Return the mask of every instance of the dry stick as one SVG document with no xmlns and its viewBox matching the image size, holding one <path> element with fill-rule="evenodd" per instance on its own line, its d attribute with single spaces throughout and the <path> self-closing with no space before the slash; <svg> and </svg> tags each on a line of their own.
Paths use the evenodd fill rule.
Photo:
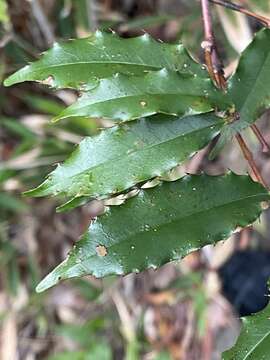
<svg viewBox="0 0 270 360">
<path fill-rule="evenodd" d="M 261 23 L 263 25 L 270 28 L 270 19 L 268 18 L 255 13 L 247 9 L 242 6 L 231 2 L 232 1 L 224 0 L 208 0 L 211 2 L 217 5 L 219 5 L 235 11 L 237 11 L 239 12 L 255 19 Z"/>
<path fill-rule="evenodd" d="M 215 44 L 215 40 L 213 32 L 212 21 L 209 1 L 214 1 L 212 0 L 201 0 L 202 14 L 203 18 L 204 32 L 205 39 L 202 45 L 205 51 L 205 59 L 208 70 L 210 75 L 215 81 L 217 86 L 221 89 L 226 89 L 226 80 L 224 77 L 223 67 L 221 62 L 218 58 L 218 55 Z M 255 162 L 252 154 L 240 133 L 237 133 L 236 138 L 242 151 L 245 158 L 249 164 L 258 182 L 259 182 L 266 188 L 268 188 Z M 215 1 L 220 1 L 222 0 L 213 0 Z M 257 126 L 255 131 L 258 130 Z"/>
<path fill-rule="evenodd" d="M 266 153 L 270 152 L 270 148 L 268 144 L 262 134 L 258 128 L 254 123 L 252 126 L 251 124 L 251 128 L 254 133 L 261 144 L 262 148 L 262 152 Z"/>
<path fill-rule="evenodd" d="M 239 133 L 237 133 L 236 138 L 238 142 L 243 154 L 245 158 L 248 162 L 256 178 L 264 187 L 268 189 L 268 187 L 260 173 L 254 160 L 252 152 L 250 151 L 245 142 L 241 134 Z"/>
</svg>

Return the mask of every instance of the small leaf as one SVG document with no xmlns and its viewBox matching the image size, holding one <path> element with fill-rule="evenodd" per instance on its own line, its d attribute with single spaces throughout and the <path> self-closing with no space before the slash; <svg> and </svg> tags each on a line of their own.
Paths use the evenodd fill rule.
<svg viewBox="0 0 270 360">
<path fill-rule="evenodd" d="M 254 182 L 247 176 L 237 176 L 233 174 L 228 174 L 224 176 L 186 176 L 178 181 L 163 183 L 159 186 L 145 191 L 141 190 L 137 196 L 128 200 L 121 206 L 110 207 L 102 216 L 92 223 L 81 239 L 74 247 L 65 261 L 61 264 L 38 285 L 37 291 L 41 292 L 56 284 L 61 280 L 91 274 L 97 277 L 103 277 L 110 274 L 123 274 L 140 271 L 151 267 L 155 268 L 169 261 L 181 258 L 191 251 L 204 245 L 229 237 L 237 226 L 245 226 L 256 220 L 262 211 L 260 203 L 270 198 L 268 192 L 259 184 Z M 99 254 L 98 247 L 105 247 L 106 253 Z"/>
<path fill-rule="evenodd" d="M 255 315 L 249 317 L 243 318 L 243 323 L 241 332 L 235 346 L 231 350 L 224 352 L 222 359 L 225 360 L 266 360 L 269 358 L 269 354 L 270 346 L 269 348 L 270 336 L 270 305 L 268 305 L 266 309 L 259 313 Z"/>
<path fill-rule="evenodd" d="M 100 80 L 99 85 L 85 93 L 77 102 L 66 109 L 55 119 L 55 121 L 66 118 L 77 116 L 102 117 L 123 121 L 132 120 L 141 117 L 161 113 L 183 116 L 209 112 L 217 108 L 227 108 L 230 103 L 223 93 L 216 89 L 209 78 L 201 78 L 186 74 L 172 72 L 162 69 L 162 70 L 148 73 L 139 77 L 135 76 L 131 77 L 119 74 L 111 78 Z"/>
<path fill-rule="evenodd" d="M 229 81 L 228 90 L 228 96 L 231 98 L 235 105 L 236 110 L 240 116 L 240 120 L 237 120 L 230 124 L 225 126 L 221 132 L 221 136 L 219 142 L 223 144 L 232 138 L 237 133 L 254 123 L 266 110 L 270 108 L 270 33 L 270 29 L 265 29 L 258 32 L 250 45 L 245 50 L 242 55 L 236 72 Z"/>
<path fill-rule="evenodd" d="M 117 73 L 123 73 L 129 75 L 139 75 L 148 70 L 158 70 L 162 68 L 166 68 L 173 71 L 179 71 L 187 73 L 194 73 L 207 78 L 207 72 L 202 70 L 200 65 L 195 62 L 189 55 L 182 44 L 174 45 L 161 43 L 154 40 L 147 34 L 136 38 L 126 39 L 122 39 L 117 35 L 98 31 L 89 38 L 73 40 L 63 44 L 55 43 L 53 48 L 46 52 L 40 60 L 25 67 L 9 77 L 4 84 L 8 86 L 25 81 L 41 81 L 55 87 L 60 88 L 66 87 L 79 88 L 91 87 L 96 84 L 97 79 L 109 77 Z"/>
<path fill-rule="evenodd" d="M 64 164 L 57 167 L 49 176 L 47 180 L 37 188 L 26 194 L 33 196 L 43 196 L 61 194 L 74 198 L 58 210 L 70 209 L 86 202 L 85 197 L 100 198 L 105 198 L 112 194 L 124 191 L 138 183 L 163 174 L 185 160 L 208 143 L 218 132 L 223 124 L 221 119 L 212 114 L 205 114 L 183 118 L 161 115 L 154 116 L 148 119 L 142 119 L 108 129 L 103 130 L 98 136 L 85 138 L 71 156 Z"/>
</svg>

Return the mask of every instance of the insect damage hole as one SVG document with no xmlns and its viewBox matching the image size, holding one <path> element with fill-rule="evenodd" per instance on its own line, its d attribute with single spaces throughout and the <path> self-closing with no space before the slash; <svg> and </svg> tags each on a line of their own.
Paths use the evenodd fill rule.
<svg viewBox="0 0 270 360">
<path fill-rule="evenodd" d="M 50 74 L 47 78 L 41 81 L 40 82 L 45 85 L 52 86 L 53 86 L 54 82 L 54 77 L 51 75 Z"/>
<path fill-rule="evenodd" d="M 98 245 L 96 248 L 96 253 L 97 251 L 98 256 L 105 257 L 108 253 L 107 249 L 106 247 L 102 245 Z"/>
</svg>

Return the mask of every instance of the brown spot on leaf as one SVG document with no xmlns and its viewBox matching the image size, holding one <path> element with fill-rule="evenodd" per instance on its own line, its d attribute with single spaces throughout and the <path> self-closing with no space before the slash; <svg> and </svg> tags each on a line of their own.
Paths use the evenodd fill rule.
<svg viewBox="0 0 270 360">
<path fill-rule="evenodd" d="M 106 256 L 108 252 L 107 253 L 107 249 L 106 247 L 102 245 L 98 245 L 96 248 L 96 253 L 97 251 L 98 256 L 104 257 Z"/>
</svg>

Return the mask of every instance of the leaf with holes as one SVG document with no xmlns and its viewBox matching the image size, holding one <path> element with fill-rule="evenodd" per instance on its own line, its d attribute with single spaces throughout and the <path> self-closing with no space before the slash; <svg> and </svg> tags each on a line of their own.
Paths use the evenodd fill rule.
<svg viewBox="0 0 270 360">
<path fill-rule="evenodd" d="M 224 353 L 222 359 L 225 360 L 267 360 L 269 357 L 270 326 L 270 305 L 268 305 L 265 310 L 255 315 L 250 316 L 243 319 L 243 323 L 241 332 L 236 344 L 232 349 Z"/>
<path fill-rule="evenodd" d="M 207 77 L 207 72 L 200 67 L 189 55 L 182 44 L 174 45 L 162 43 L 156 41 L 146 34 L 139 37 L 128 39 L 124 39 L 115 34 L 98 31 L 88 38 L 74 40 L 64 43 L 56 43 L 50 50 L 45 53 L 41 59 L 25 67 L 9 77 L 4 84 L 8 86 L 25 81 L 40 81 L 58 88 L 68 87 L 82 89 L 93 87 L 96 83 L 97 79 L 109 77 L 117 73 L 123 73 L 129 75 L 139 75 L 146 71 L 155 70 L 166 68 L 169 70 L 193 74 L 203 77 Z"/>
<path fill-rule="evenodd" d="M 64 164 L 57 167 L 49 176 L 47 180 L 37 188 L 27 193 L 32 196 L 43 196 L 61 194 L 74 198 L 71 203 L 66 204 L 69 209 L 81 204 L 81 200 L 89 197 L 101 199 L 125 190 L 140 182 L 159 176 L 163 174 L 185 160 L 208 143 L 217 134 L 224 121 L 212 114 L 205 114 L 181 118 L 163 115 L 157 115 L 147 119 L 142 119 L 108 129 L 103 130 L 98 136 L 85 138 L 68 160 Z"/>
<path fill-rule="evenodd" d="M 224 94 L 216 89 L 209 78 L 199 78 L 192 75 L 172 72 L 164 69 L 154 72 L 150 72 L 140 77 L 136 76 L 130 77 L 122 74 L 118 74 L 111 78 L 101 80 L 98 86 L 84 94 L 77 102 L 66 109 L 54 120 L 58 120 L 76 116 L 103 117 L 121 121 L 126 121 L 136 119 L 140 117 L 161 113 L 183 116 L 209 112 L 217 108 L 222 109 L 227 108 L 230 104 Z"/>
<path fill-rule="evenodd" d="M 48 275 L 37 287 L 37 291 L 42 291 L 56 284 L 61 280 L 91 274 L 97 277 L 101 277 L 111 274 L 124 274 L 134 271 L 140 271 L 151 267 L 155 268 L 169 261 L 181 258 L 191 251 L 204 245 L 228 238 L 237 226 L 245 226 L 255 221 L 262 212 L 260 202 L 270 200 L 268 192 L 259 184 L 254 182 L 247 176 L 237 176 L 233 174 L 228 174 L 224 176 L 187 176 L 175 182 L 164 182 L 153 189 L 143 190 L 135 197 L 128 200 L 122 205 L 109 208 L 104 214 L 91 224 L 89 228 L 78 243 L 74 246 L 66 260 Z"/>
</svg>

